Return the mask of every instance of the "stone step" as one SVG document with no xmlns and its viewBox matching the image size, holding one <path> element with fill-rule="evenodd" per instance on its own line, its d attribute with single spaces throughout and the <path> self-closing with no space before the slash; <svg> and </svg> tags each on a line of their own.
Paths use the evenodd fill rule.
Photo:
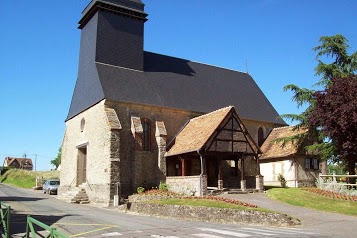
<svg viewBox="0 0 357 238">
<path fill-rule="evenodd" d="M 78 200 L 89 199 L 88 196 L 78 196 L 74 197 L 74 199 Z"/>
<path fill-rule="evenodd" d="M 62 194 L 57 198 L 59 199 L 68 202 L 73 203 L 86 204 L 90 202 L 87 194 L 85 189 L 80 187 L 74 187 Z"/>
</svg>

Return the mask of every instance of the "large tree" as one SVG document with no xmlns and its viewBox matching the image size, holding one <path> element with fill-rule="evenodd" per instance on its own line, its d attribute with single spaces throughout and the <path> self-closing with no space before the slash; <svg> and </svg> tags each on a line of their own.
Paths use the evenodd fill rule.
<svg viewBox="0 0 357 238">
<path fill-rule="evenodd" d="M 354 175 L 357 161 L 357 76 L 353 75 L 343 78 L 332 78 L 332 79 L 328 87 L 321 91 L 317 91 L 313 95 L 315 102 L 314 110 L 309 114 L 308 121 L 310 127 L 315 128 L 321 128 L 322 133 L 326 136 L 331 139 L 331 143 L 334 147 L 336 152 L 336 158 L 342 160 L 347 166 L 347 170 L 350 175 Z"/>
<path fill-rule="evenodd" d="M 293 96 L 292 100 L 297 103 L 298 108 L 304 106 L 306 108 L 301 114 L 284 114 L 282 117 L 289 120 L 298 122 L 294 129 L 297 130 L 300 128 L 310 128 L 307 132 L 293 136 L 279 139 L 278 142 L 286 143 L 291 141 L 299 145 L 307 138 L 311 139 L 317 142 L 314 145 L 305 147 L 309 151 L 318 151 L 322 159 L 326 160 L 332 158 L 338 158 L 339 153 L 338 149 L 334 145 L 332 137 L 328 137 L 321 128 L 320 126 L 309 126 L 309 116 L 315 109 L 316 103 L 316 99 L 314 96 L 315 90 L 304 88 L 291 84 L 284 87 L 284 92 L 289 90 L 293 92 Z M 321 77 L 319 81 L 315 84 L 325 89 L 333 83 L 333 78 L 344 78 L 356 73 L 357 69 L 357 51 L 349 56 L 348 51 L 349 47 L 348 40 L 343 36 L 339 34 L 332 36 L 324 36 L 320 38 L 320 45 L 312 49 L 317 52 L 316 60 L 319 62 L 315 68 L 315 75 Z M 323 62 L 330 59 L 329 63 Z"/>
</svg>

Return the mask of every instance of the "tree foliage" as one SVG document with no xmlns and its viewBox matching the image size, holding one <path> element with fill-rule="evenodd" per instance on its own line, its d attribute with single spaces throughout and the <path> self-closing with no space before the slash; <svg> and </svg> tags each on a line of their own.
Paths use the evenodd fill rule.
<svg viewBox="0 0 357 238">
<path fill-rule="evenodd" d="M 322 76 L 318 84 L 325 86 L 330 84 L 332 78 L 344 78 L 349 76 L 353 74 L 357 71 L 357 51 L 350 55 L 348 55 L 348 49 L 350 48 L 348 44 L 348 40 L 342 35 L 339 34 L 334 36 L 324 36 L 320 38 L 321 44 L 313 49 L 318 52 L 316 58 L 319 62 L 315 69 L 316 75 Z M 332 63 L 324 63 L 321 58 L 326 57 L 334 59 Z"/>
<path fill-rule="evenodd" d="M 329 86 L 322 91 L 318 91 L 313 94 L 316 102 L 314 109 L 310 114 L 308 118 L 309 126 L 315 128 L 320 128 L 324 135 L 331 139 L 331 142 L 335 149 L 338 158 L 346 161 L 348 166 L 348 172 L 351 174 L 355 174 L 355 164 L 357 161 L 357 78 L 355 75 L 351 75 L 345 78 L 333 78 Z"/>
<path fill-rule="evenodd" d="M 55 166 L 55 169 L 57 169 L 61 163 L 61 148 L 59 148 L 57 156 L 54 160 L 51 160 L 51 164 Z"/>
<path fill-rule="evenodd" d="M 309 120 L 310 114 L 313 113 L 316 107 L 316 91 L 311 89 L 303 88 L 291 84 L 284 87 L 284 91 L 293 91 L 293 96 L 292 100 L 297 103 L 298 108 L 306 105 L 306 109 L 300 114 L 285 114 L 280 116 L 286 119 L 299 122 L 294 126 L 293 130 L 298 130 L 301 128 L 310 128 L 307 132 L 288 137 L 278 139 L 277 142 L 284 142 L 282 143 L 292 142 L 299 146 L 302 144 L 305 139 L 309 139 L 315 141 L 316 143 L 305 148 L 309 151 L 318 152 L 322 159 L 341 158 L 340 154 L 344 152 L 338 150 L 341 148 L 335 146 L 335 138 L 331 136 L 328 136 L 321 125 L 310 125 Z M 342 79 L 355 74 L 357 70 L 357 52 L 350 55 L 348 53 L 349 48 L 348 41 L 344 36 L 338 34 L 333 36 L 324 36 L 320 38 L 320 45 L 312 49 L 317 52 L 316 58 L 318 63 L 315 69 L 315 75 L 319 76 L 322 78 L 315 84 L 326 89 L 334 83 L 333 78 L 337 78 Z M 325 60 L 330 60 L 330 62 L 326 64 Z"/>
</svg>

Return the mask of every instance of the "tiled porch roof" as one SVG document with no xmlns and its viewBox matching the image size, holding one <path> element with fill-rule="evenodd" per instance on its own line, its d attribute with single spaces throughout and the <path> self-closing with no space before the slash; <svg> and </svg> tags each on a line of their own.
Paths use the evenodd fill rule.
<svg viewBox="0 0 357 238">
<path fill-rule="evenodd" d="M 230 106 L 223 108 L 201 116 L 191 119 L 185 127 L 178 134 L 174 140 L 170 145 L 168 150 L 165 155 L 167 157 L 175 155 L 184 154 L 197 151 L 204 149 L 212 151 L 210 144 L 220 132 L 218 132 L 231 114 L 229 113 L 233 113 L 237 119 L 238 116 L 233 106 Z M 234 133 L 241 133 L 235 136 L 245 139 L 247 137 L 246 142 L 242 142 L 245 144 L 248 143 L 252 149 L 249 149 L 249 153 L 253 153 L 256 154 L 260 152 L 259 149 L 245 128 L 241 121 L 239 123 L 239 127 L 242 127 L 240 132 L 235 131 Z M 239 145 L 235 145 L 235 149 L 239 148 Z M 234 142 L 230 142 L 238 144 L 240 142 Z"/>
<path fill-rule="evenodd" d="M 306 130 L 293 130 L 294 126 L 285 126 L 287 127 L 282 127 L 274 128 L 266 139 L 262 146 L 261 145 L 261 149 L 263 153 L 259 160 L 261 160 L 275 158 L 280 158 L 285 157 L 296 154 L 300 151 L 297 145 L 291 142 L 287 143 L 284 145 L 281 143 L 277 143 L 273 140 L 275 140 L 279 138 L 288 137 L 306 132 Z"/>
</svg>

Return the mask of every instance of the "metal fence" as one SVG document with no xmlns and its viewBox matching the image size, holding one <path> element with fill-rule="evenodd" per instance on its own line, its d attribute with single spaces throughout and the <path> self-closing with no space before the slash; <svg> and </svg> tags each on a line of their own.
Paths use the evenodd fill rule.
<svg viewBox="0 0 357 238">
<path fill-rule="evenodd" d="M 0 206 L 1 220 L 0 229 L 1 237 L 4 238 L 10 238 L 10 223 L 11 207 L 2 202 L 0 202 Z"/>
<path fill-rule="evenodd" d="M 43 237 L 42 235 L 40 236 L 38 232 L 35 228 L 37 226 L 42 228 L 49 233 L 47 236 L 44 237 L 49 238 L 67 238 L 69 237 L 65 235 L 56 230 L 56 229 L 49 226 L 35 219 L 30 216 L 27 217 L 26 234 L 26 238 L 33 237 L 33 238 L 38 237 Z M 30 235 L 31 233 L 31 237 Z"/>
</svg>

